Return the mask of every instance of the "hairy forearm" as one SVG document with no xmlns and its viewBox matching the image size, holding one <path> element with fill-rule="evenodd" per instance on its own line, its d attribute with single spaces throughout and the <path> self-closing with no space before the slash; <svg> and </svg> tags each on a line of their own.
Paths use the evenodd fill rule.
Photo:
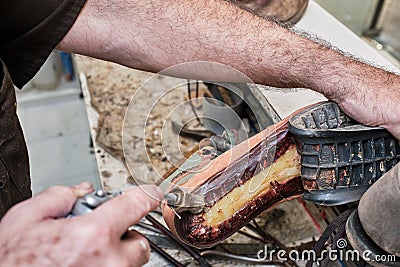
<svg viewBox="0 0 400 267">
<path fill-rule="evenodd" d="M 178 63 L 202 60 L 223 63 L 240 70 L 258 83 L 282 87 L 308 87 L 332 96 L 339 90 L 345 90 L 351 86 L 355 77 L 362 76 L 367 77 L 373 74 L 380 76 L 386 73 L 350 59 L 327 47 L 310 41 L 279 26 L 273 22 L 264 20 L 221 0 L 207 1 L 189 1 L 185 0 L 159 1 L 123 1 L 89 0 L 83 12 L 72 30 L 59 46 L 64 49 L 112 61 L 135 68 L 156 72 Z M 335 87 L 334 91 L 329 87 Z"/>
<path fill-rule="evenodd" d="M 254 82 L 279 87 L 306 87 L 322 93 L 343 105 L 350 101 L 358 103 L 372 101 L 373 110 L 380 102 L 375 99 L 382 98 L 384 93 L 393 93 L 398 96 L 400 77 L 354 60 L 327 46 L 309 40 L 282 27 L 271 21 L 264 20 L 225 1 L 219 0 L 202 1 L 190 0 L 117 1 L 97 0 L 88 0 L 84 10 L 71 30 L 58 47 L 65 50 L 116 62 L 131 67 L 143 70 L 156 72 L 179 63 L 194 61 L 211 61 L 226 64 L 248 75 Z M 225 80 L 229 78 L 215 72 L 206 71 L 203 73 L 198 69 L 174 74 L 190 78 L 202 78 L 210 80 Z M 368 124 L 380 124 L 369 120 Z"/>
</svg>

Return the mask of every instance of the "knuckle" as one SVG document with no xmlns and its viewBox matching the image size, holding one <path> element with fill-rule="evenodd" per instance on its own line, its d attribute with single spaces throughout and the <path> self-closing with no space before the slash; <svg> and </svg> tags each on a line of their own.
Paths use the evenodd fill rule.
<svg viewBox="0 0 400 267">
<path fill-rule="evenodd" d="M 7 220 L 10 217 L 12 217 L 17 215 L 18 216 L 20 212 L 20 208 L 24 206 L 25 203 L 23 202 L 21 202 L 11 207 L 3 217 L 2 220 L 3 221 Z"/>
<path fill-rule="evenodd" d="M 31 203 L 32 198 L 21 202 L 20 202 L 10 208 L 0 221 L 2 224 L 6 224 L 9 226 L 16 226 L 20 220 L 21 216 L 25 216 L 24 212 L 25 210 Z"/>
<path fill-rule="evenodd" d="M 147 241 L 144 241 L 146 245 L 146 249 L 144 250 L 143 257 L 144 262 L 147 263 L 150 259 L 150 248 Z"/>
<path fill-rule="evenodd" d="M 99 237 L 104 240 L 109 240 L 112 232 L 110 227 L 101 223 L 98 222 L 91 225 L 93 226 L 91 227 L 92 231 L 92 235 L 96 236 L 94 237 Z"/>
<path fill-rule="evenodd" d="M 149 261 L 150 259 L 150 246 L 148 240 L 143 236 L 139 234 L 138 235 L 136 238 L 136 241 L 138 245 L 138 248 L 142 251 L 136 251 L 134 252 L 141 256 L 141 260 L 145 263 Z"/>
<path fill-rule="evenodd" d="M 1 225 L 7 225 L 7 228 L 9 225 L 13 225 L 13 222 L 18 222 L 18 218 L 20 217 L 20 213 L 19 210 L 20 204 L 17 204 L 9 209 L 8 211 L 3 217 L 0 222 L 1 222 Z"/>
<path fill-rule="evenodd" d="M 84 239 L 88 240 L 89 241 L 96 241 L 95 243 L 99 245 L 102 244 L 109 243 L 111 238 L 111 232 L 110 228 L 102 225 L 101 223 L 97 222 L 91 222 L 86 220 L 82 222 L 81 222 L 79 226 L 75 228 L 80 229 L 80 230 L 78 234 L 83 235 Z"/>
</svg>

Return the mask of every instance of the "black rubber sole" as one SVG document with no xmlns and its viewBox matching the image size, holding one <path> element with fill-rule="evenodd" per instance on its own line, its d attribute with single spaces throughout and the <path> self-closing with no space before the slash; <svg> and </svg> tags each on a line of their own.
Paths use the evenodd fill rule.
<svg viewBox="0 0 400 267">
<path fill-rule="evenodd" d="M 355 202 L 359 201 L 362 196 L 367 190 L 370 186 L 357 186 L 353 187 L 336 189 L 318 190 L 306 191 L 304 194 L 304 199 L 319 205 L 328 206 L 333 206 L 346 204 Z"/>
<path fill-rule="evenodd" d="M 363 228 L 360 221 L 357 210 L 355 210 L 350 216 L 347 221 L 346 226 L 346 233 L 349 241 L 352 247 L 359 252 L 360 260 L 364 256 L 368 257 L 363 259 L 370 265 L 375 266 L 383 266 L 396 267 L 400 266 L 400 258 L 396 257 L 394 261 L 381 261 L 383 255 L 388 260 L 388 256 L 393 257 L 390 254 L 382 249 L 377 245 L 374 242 L 366 233 Z"/>
<path fill-rule="evenodd" d="M 378 127 L 367 127 L 353 120 L 344 113 L 335 102 L 323 102 L 306 109 L 289 119 L 289 130 L 298 140 L 297 148 L 301 159 L 301 174 L 305 190 L 310 192 L 306 194 L 305 199 L 312 201 L 321 205 L 338 205 L 357 201 L 369 186 L 375 182 L 400 161 L 400 147 L 397 140 L 385 129 Z"/>
</svg>

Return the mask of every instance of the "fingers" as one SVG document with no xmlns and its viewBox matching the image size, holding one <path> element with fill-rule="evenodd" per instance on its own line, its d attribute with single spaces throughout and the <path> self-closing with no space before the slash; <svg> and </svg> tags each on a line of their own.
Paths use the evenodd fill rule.
<svg viewBox="0 0 400 267">
<path fill-rule="evenodd" d="M 114 236 L 119 237 L 131 226 L 141 219 L 149 212 L 157 207 L 163 197 L 163 193 L 158 187 L 151 185 L 146 185 L 145 186 L 141 186 L 128 191 L 121 195 L 103 204 L 87 216 L 91 216 L 91 220 L 100 223 L 104 228 L 108 228 Z"/>
<path fill-rule="evenodd" d="M 65 217 L 71 210 L 77 198 L 94 190 L 93 189 L 90 183 L 85 182 L 73 187 L 61 186 L 57 186 L 49 188 L 37 195 L 13 207 L 10 211 L 10 217 L 18 216 L 18 221 L 24 220 L 24 223 L 33 222 L 53 218 Z"/>
<path fill-rule="evenodd" d="M 122 242 L 121 248 L 121 252 L 126 256 L 130 266 L 141 266 L 148 262 L 150 258 L 150 247 L 145 237 L 135 231 L 128 231 L 126 234 L 126 238 Z"/>
</svg>

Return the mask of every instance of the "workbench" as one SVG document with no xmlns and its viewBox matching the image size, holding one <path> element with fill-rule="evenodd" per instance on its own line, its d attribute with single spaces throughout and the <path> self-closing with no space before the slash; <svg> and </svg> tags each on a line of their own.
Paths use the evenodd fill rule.
<svg viewBox="0 0 400 267">
<path fill-rule="evenodd" d="M 362 40 L 312 0 L 311 0 L 304 16 L 295 27 L 312 33 L 345 51 L 381 66 L 397 71 L 396 69 L 371 46 Z M 85 101 L 86 108 L 100 177 L 104 189 L 108 191 L 121 190 L 125 190 L 134 186 L 126 180 L 131 176 L 126 167 L 120 160 L 115 158 L 97 143 L 98 119 L 99 117 L 97 111 L 93 108 L 87 82 L 87 74 L 83 71 L 79 76 Z M 255 96 L 260 99 L 260 103 L 264 103 L 273 108 L 276 114 L 281 118 L 285 117 L 294 111 L 302 107 L 325 99 L 323 96 L 308 89 L 275 89 L 270 87 L 257 85 L 250 85 Z M 153 252 L 148 266 L 162 266 L 166 264 L 164 260 Z M 170 253 L 183 261 L 189 261 L 190 257 L 183 252 L 170 250 Z M 166 77 L 160 81 L 160 86 L 166 86 L 168 83 L 168 79 L 176 79 L 174 78 Z M 144 80 L 151 76 L 138 71 L 138 77 Z M 95 73 L 96 69 L 91 65 L 91 74 Z M 129 74 L 131 78 L 134 71 L 130 70 Z M 226 265 L 226 263 L 220 263 L 216 265 Z"/>
</svg>

